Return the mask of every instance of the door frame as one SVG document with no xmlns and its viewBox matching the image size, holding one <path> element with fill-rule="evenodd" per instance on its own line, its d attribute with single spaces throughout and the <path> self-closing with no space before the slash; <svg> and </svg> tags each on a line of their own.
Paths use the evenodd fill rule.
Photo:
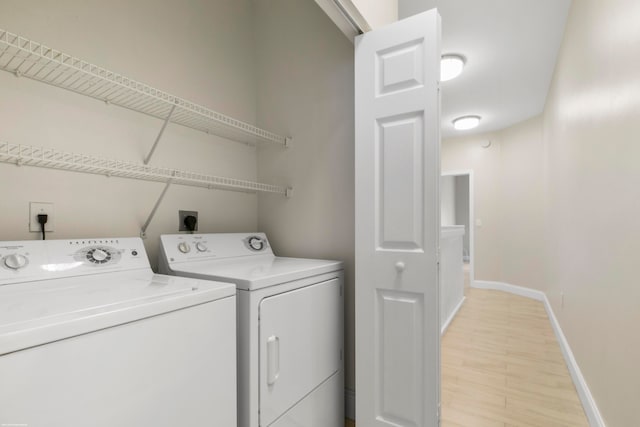
<svg viewBox="0 0 640 427">
<path fill-rule="evenodd" d="M 469 231 L 468 229 L 469 237 L 469 286 L 473 288 L 475 277 L 475 218 L 474 195 L 474 171 L 470 169 L 465 170 L 459 170 L 445 171 L 441 172 L 441 177 L 450 176 L 456 177 L 461 176 L 468 176 L 469 182 Z"/>
</svg>

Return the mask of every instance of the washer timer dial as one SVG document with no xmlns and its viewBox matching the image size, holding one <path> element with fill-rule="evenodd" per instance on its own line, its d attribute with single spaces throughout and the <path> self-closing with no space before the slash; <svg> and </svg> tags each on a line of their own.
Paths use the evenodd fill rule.
<svg viewBox="0 0 640 427">
<path fill-rule="evenodd" d="M 28 258 L 23 255 L 17 254 L 12 254 L 4 257 L 4 265 L 8 268 L 14 270 L 18 270 L 26 266 L 28 262 Z"/>
<path fill-rule="evenodd" d="M 113 256 L 107 248 L 97 247 L 99 248 L 93 248 L 88 250 L 86 256 L 87 260 L 95 264 L 103 264 L 109 262 Z"/>
<path fill-rule="evenodd" d="M 74 255 L 74 259 L 77 261 L 87 263 L 94 266 L 101 266 L 109 264 L 109 265 L 118 263 L 121 257 L 121 251 L 113 247 L 100 245 L 91 246 L 85 247 L 77 251 Z"/>
<path fill-rule="evenodd" d="M 180 252 L 185 254 L 190 252 L 191 248 L 189 244 L 186 242 L 181 242 L 178 244 L 178 248 Z"/>
</svg>

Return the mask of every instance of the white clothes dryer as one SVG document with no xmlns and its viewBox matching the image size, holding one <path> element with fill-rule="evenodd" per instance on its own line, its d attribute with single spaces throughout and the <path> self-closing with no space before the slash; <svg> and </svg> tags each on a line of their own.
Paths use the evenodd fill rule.
<svg viewBox="0 0 640 427">
<path fill-rule="evenodd" d="M 0 242 L 0 425 L 46 427 L 236 426 L 235 287 L 223 283 L 158 275 L 152 273 L 141 238 L 102 239 Z"/>
<path fill-rule="evenodd" d="M 264 233 L 236 233 L 232 234 L 201 234 L 163 235 L 159 263 L 160 272 L 169 274 L 234 283 L 237 287 L 238 361 L 238 426 L 243 427 L 340 427 L 344 425 L 343 326 L 343 278 L 342 263 L 338 261 L 278 257 L 274 254 Z"/>
</svg>

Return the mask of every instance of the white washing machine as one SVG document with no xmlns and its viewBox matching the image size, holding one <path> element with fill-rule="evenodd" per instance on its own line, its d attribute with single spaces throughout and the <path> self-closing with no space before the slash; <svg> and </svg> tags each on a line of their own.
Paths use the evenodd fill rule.
<svg viewBox="0 0 640 427">
<path fill-rule="evenodd" d="M 114 427 L 236 426 L 235 288 L 229 284 L 159 275 L 152 273 L 141 238 L 103 239 L 0 242 L 0 425 L 39 427 Z"/>
<path fill-rule="evenodd" d="M 261 233 L 162 235 L 159 267 L 161 272 L 189 277 L 232 282 L 237 286 L 238 344 L 238 427 L 333 427 L 344 426 L 343 331 L 343 281 L 342 262 L 333 261 L 278 257 L 274 255 L 266 236 Z"/>
</svg>

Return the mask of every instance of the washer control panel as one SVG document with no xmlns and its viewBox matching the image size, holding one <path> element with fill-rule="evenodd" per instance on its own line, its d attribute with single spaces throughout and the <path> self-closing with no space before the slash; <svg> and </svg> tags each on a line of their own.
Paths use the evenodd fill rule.
<svg viewBox="0 0 640 427">
<path fill-rule="evenodd" d="M 96 273 L 96 267 L 103 271 L 119 271 L 143 268 L 150 268 L 142 240 L 138 238 L 104 238 L 100 239 L 89 239 L 0 242 L 0 285 L 17 281 L 37 280 Z"/>
<path fill-rule="evenodd" d="M 161 235 L 161 256 L 169 262 L 175 262 L 205 259 L 218 259 L 245 256 L 260 255 L 274 255 L 265 233 L 212 233 L 208 234 L 187 234 Z"/>
</svg>

